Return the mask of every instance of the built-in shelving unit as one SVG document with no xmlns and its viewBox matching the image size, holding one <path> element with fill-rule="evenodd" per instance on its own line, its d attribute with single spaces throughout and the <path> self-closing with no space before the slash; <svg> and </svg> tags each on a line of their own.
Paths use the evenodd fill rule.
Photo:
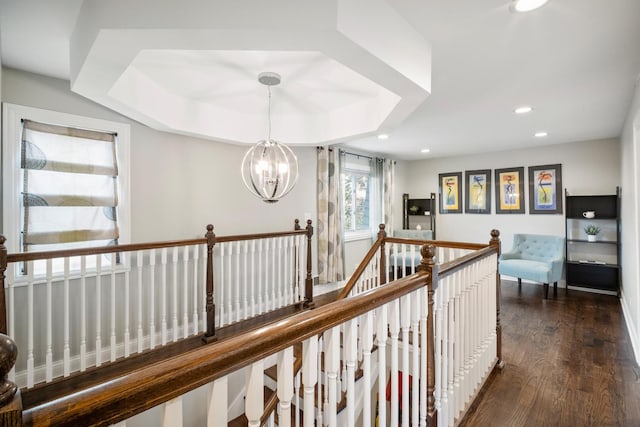
<svg viewBox="0 0 640 427">
<path fill-rule="evenodd" d="M 596 289 L 618 294 L 620 279 L 620 220 L 619 216 L 620 201 L 619 190 L 617 187 L 615 195 L 571 195 L 565 189 L 566 213 L 566 278 L 568 286 L 572 286 Z M 594 225 L 600 229 L 595 241 L 589 241 L 585 229 L 588 225 Z"/>
<path fill-rule="evenodd" d="M 431 193 L 429 198 L 410 198 L 406 192 L 403 196 L 403 229 L 415 229 L 419 227 L 424 230 L 431 230 L 433 235 L 433 239 L 436 240 L 436 211 L 437 207 L 436 202 L 436 197 L 435 193 Z"/>
</svg>

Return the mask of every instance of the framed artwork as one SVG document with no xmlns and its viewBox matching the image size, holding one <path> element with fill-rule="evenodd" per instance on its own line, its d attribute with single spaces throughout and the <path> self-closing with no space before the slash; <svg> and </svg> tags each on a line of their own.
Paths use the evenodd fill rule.
<svg viewBox="0 0 640 427">
<path fill-rule="evenodd" d="M 562 214 L 562 201 L 561 197 L 562 189 L 561 164 L 555 164 L 553 165 L 545 165 L 528 167 L 529 194 L 529 214 Z"/>
<path fill-rule="evenodd" d="M 524 167 L 515 167 L 517 168 L 495 169 L 496 214 L 525 213 L 524 188 Z"/>
<path fill-rule="evenodd" d="M 462 213 L 462 186 L 461 188 L 462 180 L 462 172 L 456 172 L 454 173 L 449 173 L 439 174 L 439 186 L 440 198 L 439 211 L 441 214 L 452 213 Z"/>
<path fill-rule="evenodd" d="M 481 170 L 465 171 L 465 213 L 487 214 L 491 214 L 491 169 Z"/>
</svg>

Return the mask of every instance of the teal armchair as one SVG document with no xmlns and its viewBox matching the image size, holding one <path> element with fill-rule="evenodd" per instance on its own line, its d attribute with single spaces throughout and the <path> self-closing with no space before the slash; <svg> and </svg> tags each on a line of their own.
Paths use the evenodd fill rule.
<svg viewBox="0 0 640 427">
<path fill-rule="evenodd" d="M 522 279 L 544 283 L 544 299 L 548 298 L 548 292 L 549 284 L 553 282 L 554 286 L 554 295 L 557 295 L 557 282 L 561 279 L 564 262 L 565 239 L 559 236 L 528 234 L 515 234 L 512 249 L 502 254 L 499 259 L 499 274 L 516 277 L 520 286 Z"/>
</svg>

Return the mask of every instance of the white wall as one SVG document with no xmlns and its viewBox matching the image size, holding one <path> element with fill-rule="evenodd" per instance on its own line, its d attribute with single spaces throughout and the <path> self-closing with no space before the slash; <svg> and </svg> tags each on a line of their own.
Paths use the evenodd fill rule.
<svg viewBox="0 0 640 427">
<path fill-rule="evenodd" d="M 579 142 L 526 149 L 409 162 L 407 174 L 408 178 L 405 190 L 413 197 L 425 197 L 432 192 L 438 193 L 438 174 L 478 169 L 494 169 L 525 166 L 525 192 L 526 214 L 495 214 L 495 183 L 492 183 L 492 215 L 470 214 L 438 214 L 436 227 L 438 240 L 448 240 L 485 243 L 489 241 L 491 228 L 500 230 L 504 249 L 510 249 L 514 233 L 528 233 L 565 235 L 564 214 L 529 215 L 527 166 L 562 163 L 563 188 L 568 189 L 570 194 L 615 194 L 616 186 L 620 185 L 620 145 L 617 139 Z M 396 208 L 401 211 L 401 204 Z"/>
<path fill-rule="evenodd" d="M 300 176 L 296 187 L 282 200 L 274 204 L 268 204 L 251 195 L 241 182 L 240 165 L 247 146 L 239 146 L 156 131 L 120 115 L 71 92 L 67 81 L 5 68 L 2 74 L 2 101 L 17 104 L 131 124 L 131 219 L 132 241 L 139 242 L 190 238 L 204 235 L 206 223 L 214 224 L 216 233 L 222 235 L 287 230 L 292 229 L 294 217 L 304 220 L 304 213 L 310 213 L 312 220 L 316 223 L 316 174 L 315 147 L 294 147 L 300 166 Z"/>
<path fill-rule="evenodd" d="M 640 75 L 636 85 L 632 106 L 629 111 L 624 127 L 621 140 L 622 206 L 621 218 L 622 230 L 622 284 L 621 301 L 627 325 L 635 353 L 636 362 L 640 363 L 640 256 L 640 251 L 638 238 L 640 230 L 640 213 L 638 193 L 640 189 L 640 178 L 639 174 L 640 162 L 640 83 Z"/>
</svg>

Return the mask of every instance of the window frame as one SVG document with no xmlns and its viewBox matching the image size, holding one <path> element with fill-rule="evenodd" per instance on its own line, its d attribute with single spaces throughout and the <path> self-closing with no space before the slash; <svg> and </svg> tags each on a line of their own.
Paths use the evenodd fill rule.
<svg viewBox="0 0 640 427">
<path fill-rule="evenodd" d="M 373 231 L 371 223 L 372 223 L 372 211 L 371 207 L 372 199 L 372 180 L 375 179 L 371 163 L 368 170 L 356 168 L 347 167 L 345 162 L 343 160 L 340 172 L 341 207 L 341 215 L 343 227 L 343 238 L 345 242 L 370 239 Z M 345 200 L 344 175 L 348 173 L 353 174 L 359 174 L 368 177 L 367 188 L 368 195 L 367 200 L 369 205 L 368 209 L 369 219 L 369 228 L 365 230 L 348 230 L 344 227 L 346 215 L 345 208 Z M 368 157 L 363 155 L 362 157 L 368 158 L 370 162 L 373 160 Z"/>
<path fill-rule="evenodd" d="M 2 152 L 2 176 L 3 180 L 2 211 L 3 233 L 7 240 L 5 244 L 9 253 L 21 253 L 20 242 L 20 233 L 21 203 L 20 190 L 21 170 L 20 166 L 22 119 L 26 119 L 44 123 L 49 123 L 69 127 L 88 129 L 110 133 L 117 133 L 117 142 L 116 149 L 119 172 L 119 188 L 118 225 L 120 233 L 119 242 L 124 243 L 130 243 L 130 225 L 131 215 L 130 192 L 130 124 L 116 122 L 8 103 L 3 103 Z"/>
</svg>

